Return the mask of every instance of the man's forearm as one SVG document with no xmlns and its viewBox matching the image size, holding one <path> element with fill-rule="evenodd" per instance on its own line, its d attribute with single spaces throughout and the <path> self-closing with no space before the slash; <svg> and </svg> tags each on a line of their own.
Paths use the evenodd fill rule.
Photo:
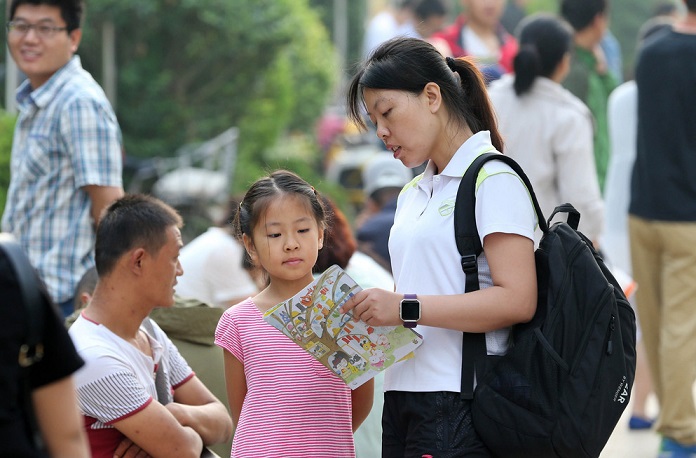
<svg viewBox="0 0 696 458">
<path fill-rule="evenodd" d="M 183 426 L 188 426 L 195 430 L 201 437 L 205 445 L 223 443 L 231 440 L 232 432 L 232 423 L 229 414 L 223 405 L 219 402 L 213 402 L 202 405 L 187 405 L 174 402 L 165 406 Z"/>
</svg>

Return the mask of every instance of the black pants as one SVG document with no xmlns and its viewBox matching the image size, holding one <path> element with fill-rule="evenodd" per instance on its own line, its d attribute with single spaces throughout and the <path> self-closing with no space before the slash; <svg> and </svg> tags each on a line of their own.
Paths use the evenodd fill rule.
<svg viewBox="0 0 696 458">
<path fill-rule="evenodd" d="M 483 443 L 473 427 L 471 413 L 471 401 L 462 400 L 459 393 L 447 392 L 406 392 L 389 391 L 384 394 L 382 458 L 421 458 L 425 455 L 430 455 L 434 458 L 477 457 L 491 457 L 492 455 Z"/>
</svg>

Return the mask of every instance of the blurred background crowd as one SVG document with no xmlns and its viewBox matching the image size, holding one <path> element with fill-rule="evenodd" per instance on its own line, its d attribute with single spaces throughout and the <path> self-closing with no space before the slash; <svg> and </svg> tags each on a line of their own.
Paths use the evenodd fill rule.
<svg viewBox="0 0 696 458">
<path fill-rule="evenodd" d="M 80 55 L 83 65 L 104 89 L 115 110 L 124 137 L 124 186 L 127 191 L 156 191 L 157 195 L 181 210 L 186 220 L 185 237 L 192 239 L 221 217 L 228 193 L 237 194 L 265 170 L 282 167 L 293 170 L 330 194 L 352 221 L 363 204 L 361 168 L 379 148 L 372 133 L 359 133 L 345 123 L 342 104 L 343 84 L 361 58 L 382 37 L 393 35 L 397 21 L 400 34 L 428 37 L 454 23 L 465 10 L 466 0 L 408 2 L 389 0 L 246 0 L 185 2 L 164 0 L 87 1 Z M 622 51 L 617 70 L 621 79 L 632 78 L 637 34 L 641 25 L 665 4 L 665 0 L 611 0 L 609 28 Z M 22 78 L 6 53 L 0 68 L 0 101 L 4 101 L 0 119 L 0 215 L 9 183 L 9 162 L 15 115 L 14 89 Z M 522 16 L 539 11 L 558 12 L 558 0 L 508 0 L 499 23 L 511 34 Z M 185 176 L 185 186 L 176 185 Z"/>
<path fill-rule="evenodd" d="M 517 71 L 516 55 L 535 38 L 521 39 L 518 32 L 526 17 L 542 12 L 563 15 L 572 26 L 572 59 L 567 64 L 554 61 L 552 71 L 540 75 L 562 84 L 583 103 L 581 121 L 572 123 L 574 145 L 585 139 L 584 173 L 575 165 L 549 179 L 560 196 L 543 193 L 556 203 L 565 196 L 561 185 L 575 175 L 577 196 L 572 198 L 585 217 L 583 230 L 608 256 L 630 296 L 633 290 L 626 225 L 628 178 L 633 163 L 617 153 L 630 142 L 619 136 L 630 130 L 631 108 L 612 114 L 621 107 L 609 96 L 622 94 L 633 79 L 639 44 L 658 22 L 666 24 L 683 13 L 682 2 L 675 0 L 609 0 L 608 11 L 585 23 L 570 11 L 561 12 L 559 0 L 196 0 L 88 0 L 79 54 L 83 67 L 94 76 L 113 106 L 123 137 L 123 190 L 150 193 L 178 209 L 184 220 L 181 260 L 185 274 L 179 281 L 176 311 L 152 318 L 195 351 L 213 346 L 209 338 L 221 311 L 263 288 L 264 281 L 248 262 L 229 225 L 239 207 L 238 196 L 261 175 L 278 168 L 294 171 L 321 191 L 336 216 L 333 243 L 324 253 L 326 266 L 336 263 L 349 270 L 360 285 L 390 287 L 391 272 L 387 242 L 399 192 L 422 168 L 410 170 L 393 160 L 370 127 L 365 133 L 347 121 L 344 104 L 345 86 L 357 64 L 382 42 L 399 35 L 420 38 L 433 44 L 446 57 L 473 56 L 485 76 L 509 149 L 504 151 L 519 160 L 533 179 L 536 172 L 514 153 L 539 147 L 517 144 L 514 105 L 505 95 L 506 75 Z M 17 112 L 15 90 L 24 78 L 6 51 L 1 65 L 0 108 L 0 216 L 3 212 L 10 182 L 10 159 Z M 652 389 L 648 378 L 637 380 L 631 429 L 651 429 L 658 406 L 647 404 Z M 200 317 L 200 307 L 212 315 L 201 325 L 204 343 L 177 334 L 177 325 L 190 324 L 191 309 Z M 358 456 L 369 456 L 374 447 L 375 431 L 361 430 L 357 437 Z M 218 392 L 222 374 L 218 371 L 204 380 Z M 81 293 L 90 294 L 94 283 L 75 295 L 75 310 L 82 308 Z M 589 76 L 576 66 L 583 59 L 593 62 Z M 379 399 L 368 424 L 379 424 Z M 521 138 L 529 137 L 532 128 L 525 127 Z"/>
</svg>

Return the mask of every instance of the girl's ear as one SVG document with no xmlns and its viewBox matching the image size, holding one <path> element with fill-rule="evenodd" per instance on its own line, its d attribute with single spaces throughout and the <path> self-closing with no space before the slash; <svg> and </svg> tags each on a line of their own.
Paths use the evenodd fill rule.
<svg viewBox="0 0 696 458">
<path fill-rule="evenodd" d="M 318 249 L 321 250 L 323 247 L 323 243 L 324 239 L 325 229 L 319 231 Z"/>
<path fill-rule="evenodd" d="M 440 89 L 439 85 L 433 82 L 428 82 L 423 90 L 423 94 L 426 96 L 429 109 L 432 114 L 436 113 L 440 108 L 442 104 L 442 98 Z"/>
<path fill-rule="evenodd" d="M 257 259 L 257 255 L 253 242 L 253 240 L 245 234 L 242 235 L 242 240 L 245 248 L 251 259 L 256 263 Z"/>
</svg>

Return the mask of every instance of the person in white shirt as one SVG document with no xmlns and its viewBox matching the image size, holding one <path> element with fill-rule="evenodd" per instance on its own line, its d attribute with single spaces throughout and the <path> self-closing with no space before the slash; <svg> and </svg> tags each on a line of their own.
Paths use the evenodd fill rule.
<svg viewBox="0 0 696 458">
<path fill-rule="evenodd" d="M 535 212 L 528 193 L 519 176 L 499 160 L 487 163 L 479 176 L 475 213 L 484 253 L 478 259 L 480 291 L 465 292 L 465 278 L 454 236 L 454 205 L 461 178 L 472 161 L 481 153 L 502 151 L 502 141 L 482 75 L 470 58 L 444 58 L 434 46 L 420 39 L 396 38 L 381 45 L 357 72 L 348 88 L 347 103 L 351 120 L 365 128 L 362 116 L 365 108 L 378 136 L 397 160 L 412 169 L 427 161 L 426 170 L 407 185 L 400 194 L 389 244 L 395 289 L 370 288 L 359 292 L 342 307 L 342 311 L 352 310 L 355 318 L 373 326 L 400 325 L 416 327 L 424 342 L 414 353 L 414 357 L 395 364 L 385 371 L 382 452 L 384 458 L 410 456 L 487 456 L 491 454 L 471 424 L 471 399 L 463 399 L 461 374 L 463 349 L 463 332 L 486 333 L 488 354 L 505 354 L 511 325 L 531 320 L 536 309 L 537 289 L 534 249 Z"/>
<path fill-rule="evenodd" d="M 205 232 L 189 242 L 182 248 L 180 258 L 184 273 L 179 278 L 175 289 L 178 295 L 185 298 L 193 298 L 213 306 L 225 309 L 245 299 L 258 293 L 259 289 L 250 272 L 245 266 L 244 259 L 246 254 L 243 245 L 234 236 L 232 223 L 238 212 L 239 198 L 229 198 L 225 214 L 218 225 L 210 228 Z"/>
<path fill-rule="evenodd" d="M 505 154 L 514 158 L 525 170 L 534 188 L 543 213 L 549 217 L 556 206 L 570 202 L 581 214 L 579 229 L 597 245 L 603 228 L 604 208 L 597 177 L 593 151 L 593 121 L 590 111 L 583 102 L 559 84 L 569 72 L 572 28 L 561 19 L 550 14 L 540 13 L 526 18 L 520 23 L 519 43 L 521 47 L 514 60 L 514 74 L 505 75 L 490 85 L 489 96 L 496 110 L 499 128 L 505 140 Z M 541 231 L 537 230 L 536 241 L 541 239 Z"/>
</svg>

